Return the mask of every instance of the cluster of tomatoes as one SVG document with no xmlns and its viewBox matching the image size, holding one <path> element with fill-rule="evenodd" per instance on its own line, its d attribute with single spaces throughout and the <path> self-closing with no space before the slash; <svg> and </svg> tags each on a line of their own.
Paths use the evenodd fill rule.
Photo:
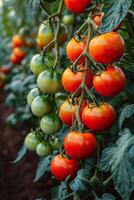
<svg viewBox="0 0 134 200">
<path fill-rule="evenodd" d="M 98 102 L 96 98 L 89 89 L 93 88 L 100 96 L 107 97 L 112 97 L 120 93 L 124 89 L 126 82 L 126 78 L 124 72 L 118 67 L 113 64 L 123 56 L 125 49 L 125 43 L 122 37 L 116 32 L 109 32 L 95 37 L 90 40 L 87 52 L 86 52 L 98 66 L 103 66 L 103 70 L 98 70 L 95 74 L 92 66 L 85 64 L 85 56 L 83 53 L 87 47 L 88 36 L 84 35 L 80 40 L 73 38 L 69 41 L 66 47 L 66 53 L 71 62 L 75 63 L 77 60 L 77 66 L 75 66 L 75 70 L 70 65 L 62 74 L 59 69 L 45 66 L 45 58 L 40 54 L 35 55 L 32 59 L 30 65 L 32 71 L 37 77 L 37 84 L 38 88 L 33 89 L 28 95 L 28 103 L 31 107 L 33 114 L 40 118 L 40 135 L 43 135 L 45 142 L 40 144 L 35 133 L 35 132 L 29 134 L 25 140 L 25 144 L 29 150 L 35 150 L 39 155 L 38 151 L 39 147 L 43 146 L 42 150 L 44 154 L 39 154 L 42 156 L 48 155 L 52 151 L 48 151 L 48 141 L 52 139 L 53 134 L 57 133 L 60 129 L 63 123 L 68 126 L 73 127 L 73 131 L 69 132 L 64 139 L 64 148 L 66 155 L 61 153 L 55 156 L 51 162 L 50 168 L 53 175 L 59 180 L 64 180 L 69 176 L 74 177 L 80 167 L 80 160 L 92 157 L 96 153 L 97 143 L 95 133 L 98 134 L 111 128 L 116 119 L 116 111 L 114 107 L 105 101 Z M 54 46 L 53 40 L 55 39 L 54 27 L 47 20 L 39 27 L 38 38 L 38 46 L 41 48 L 50 47 Z M 91 2 L 90 0 L 77 1 L 65 0 L 65 4 L 68 9 L 74 13 L 79 13 L 84 12 L 86 8 Z M 61 101 L 64 103 L 57 107 L 58 112 L 55 112 L 56 99 L 57 93 L 62 92 L 63 88 L 69 93 L 69 98 Z M 67 39 L 67 30 L 65 26 L 61 24 L 58 40 L 59 45 L 64 43 Z M 78 128 L 80 121 L 83 125 L 83 131 L 78 130 L 74 124 L 78 124 Z M 34 149 L 29 146 L 34 146 Z"/>
</svg>

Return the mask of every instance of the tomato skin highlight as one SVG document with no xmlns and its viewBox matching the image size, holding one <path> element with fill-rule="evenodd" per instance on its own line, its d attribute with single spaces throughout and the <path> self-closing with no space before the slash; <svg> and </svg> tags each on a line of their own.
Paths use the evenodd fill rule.
<svg viewBox="0 0 134 200">
<path fill-rule="evenodd" d="M 85 125 L 88 128 L 95 131 L 104 131 L 108 129 L 112 126 L 116 119 L 116 112 L 112 105 L 109 104 L 104 102 L 104 103 L 97 106 L 90 104 L 84 108 L 84 110 L 82 112 L 82 121 Z"/>
<path fill-rule="evenodd" d="M 121 92 L 124 88 L 126 84 L 126 78 L 124 73 L 120 68 L 116 66 L 111 65 L 107 67 L 105 71 L 104 71 L 99 75 L 94 76 L 93 81 L 93 85 L 95 89 L 99 94 L 103 96 L 107 96 L 109 97 L 114 96 Z"/>
<path fill-rule="evenodd" d="M 95 154 L 96 150 L 97 144 L 95 136 L 91 133 L 79 133 L 75 131 L 71 131 L 73 132 L 68 133 L 64 140 L 64 148 L 67 154 L 73 158 L 78 159 L 84 159 L 92 157 Z"/>
<path fill-rule="evenodd" d="M 70 175 L 71 177 L 69 178 L 73 179 L 76 176 L 78 169 L 79 171 L 80 165 L 76 160 L 72 159 L 70 159 L 66 158 L 59 154 L 60 155 L 55 156 L 53 160 L 52 159 L 50 167 L 51 173 L 58 179 L 56 180 L 62 181 L 66 179 L 66 177 Z"/>
<path fill-rule="evenodd" d="M 116 61 L 122 57 L 125 50 L 125 43 L 122 37 L 116 32 L 109 32 L 104 34 L 103 34 L 99 36 L 95 37 L 90 41 L 89 46 L 89 52 L 91 56 L 95 59 L 95 61 L 99 62 L 103 64 L 110 64 Z"/>
<path fill-rule="evenodd" d="M 62 82 L 64 89 L 71 93 L 74 93 L 78 88 L 81 84 L 83 79 L 84 73 L 84 71 L 77 72 L 73 72 L 70 68 L 67 68 L 64 72 L 62 76 Z M 88 70 L 86 78 L 86 84 L 89 89 L 93 86 L 92 85 L 93 75 L 91 70 Z M 81 66 L 77 68 L 80 70 L 84 70 L 85 66 Z"/>
</svg>

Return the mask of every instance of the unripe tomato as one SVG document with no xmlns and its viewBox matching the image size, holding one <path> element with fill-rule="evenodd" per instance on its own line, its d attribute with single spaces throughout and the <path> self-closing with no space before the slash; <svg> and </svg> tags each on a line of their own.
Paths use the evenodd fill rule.
<svg viewBox="0 0 134 200">
<path fill-rule="evenodd" d="M 40 125 L 41 128 L 44 133 L 49 135 L 53 134 L 57 132 L 61 129 L 62 125 L 62 123 L 60 119 L 57 115 L 52 114 L 48 114 L 46 115 L 41 118 Z"/>
<path fill-rule="evenodd" d="M 77 41 L 73 38 L 69 41 L 66 47 L 66 52 L 69 59 L 73 62 L 77 61 L 76 60 L 81 54 L 84 50 L 86 46 L 86 36 L 85 39 L 82 41 Z M 85 60 L 85 58 L 83 57 L 81 57 L 78 63 L 78 64 L 82 64 Z"/>
<path fill-rule="evenodd" d="M 61 91 L 63 86 L 62 85 L 61 76 L 62 76 L 60 72 L 56 70 L 51 69 L 47 69 L 45 70 L 39 74 L 38 78 L 37 79 L 37 84 L 40 90 L 45 93 L 49 94 L 53 94 L 57 92 Z"/>
<path fill-rule="evenodd" d="M 32 133 L 29 133 L 26 137 L 24 141 L 24 143 L 27 148 L 28 149 L 32 151 L 35 151 L 37 147 L 37 146 L 40 142 L 38 138 L 37 137 L 35 132 L 30 132 Z"/>
<path fill-rule="evenodd" d="M 33 38 L 25 38 L 25 46 L 28 48 L 33 48 L 36 44 L 36 40 Z"/>
<path fill-rule="evenodd" d="M 62 76 L 62 82 L 64 89 L 71 93 L 73 93 L 78 89 L 82 82 L 84 74 L 84 71 L 74 72 L 69 68 L 67 68 L 64 72 Z M 89 89 L 92 87 L 93 75 L 91 70 L 88 70 L 86 78 L 86 84 Z M 80 66 L 76 68 L 79 70 L 84 70 L 85 66 Z"/>
<path fill-rule="evenodd" d="M 30 68 L 33 73 L 37 76 L 43 71 L 45 70 L 47 66 L 46 65 L 45 60 L 43 64 L 42 56 L 39 54 L 37 54 L 33 56 L 30 62 Z"/>
<path fill-rule="evenodd" d="M 105 71 L 104 71 L 99 75 L 94 76 L 93 81 L 93 85 L 95 89 L 100 95 L 105 96 L 110 96 L 108 97 L 114 96 L 121 92 L 124 88 L 126 83 L 126 78 L 124 73 L 120 68 L 116 66 L 111 65 L 107 67 Z"/>
<path fill-rule="evenodd" d="M 39 44 L 40 47 L 44 47 L 48 45 L 54 38 L 55 37 L 54 28 L 51 26 L 50 25 L 48 21 L 44 21 L 39 28 L 37 40 Z M 58 36 L 58 40 L 59 44 L 63 44 L 66 41 L 68 37 L 68 31 L 67 27 L 63 24 L 61 24 L 60 28 L 60 32 Z"/>
<path fill-rule="evenodd" d="M 61 143 L 59 139 L 57 137 L 55 140 L 51 142 L 52 149 L 55 150 L 59 150 L 61 145 Z"/>
<path fill-rule="evenodd" d="M 52 148 L 50 144 L 48 143 L 42 142 L 38 144 L 36 150 L 37 155 L 41 157 L 44 157 L 49 155 L 50 153 L 51 155 L 52 149 Z"/>
<path fill-rule="evenodd" d="M 32 102 L 35 98 L 35 97 L 39 96 L 40 93 L 38 88 L 35 88 L 33 89 L 28 93 L 27 98 L 27 102 L 30 107 L 32 103 Z"/>
<path fill-rule="evenodd" d="M 78 108 L 79 104 L 79 99 L 75 100 L 77 101 L 76 104 L 72 105 L 71 100 L 71 99 L 67 100 L 61 105 L 59 112 L 60 119 L 61 119 L 63 123 L 65 123 L 67 125 L 71 126 L 75 120 L 76 118 L 76 112 Z M 81 107 L 81 113 L 82 111 L 85 107 L 86 105 L 86 101 L 84 100 Z"/>
<path fill-rule="evenodd" d="M 74 21 L 74 15 L 72 14 L 67 14 L 69 15 L 64 15 L 63 18 L 63 23 L 66 25 L 72 25 Z"/>
<path fill-rule="evenodd" d="M 92 57 L 98 62 L 105 64 L 110 64 L 116 61 L 122 57 L 125 50 L 125 43 L 122 37 L 116 32 L 110 32 L 103 34 L 96 37 L 91 40 L 89 46 L 89 52 Z"/>
<path fill-rule="evenodd" d="M 64 0 L 64 2 L 66 6 L 71 12 L 75 13 L 79 14 L 77 13 L 81 13 L 85 12 L 86 7 L 90 4 L 92 0 L 81 0 L 83 1 L 79 0 Z"/>
<path fill-rule="evenodd" d="M 12 46 L 13 48 L 18 47 L 24 46 L 25 44 L 25 42 L 24 37 L 18 34 L 19 35 L 14 35 L 12 39 Z"/>
<path fill-rule="evenodd" d="M 42 117 L 43 115 L 48 113 L 49 111 L 50 113 L 51 108 L 51 104 L 49 100 L 45 97 L 43 96 L 37 96 L 37 98 L 36 96 L 32 102 L 31 107 L 32 113 L 38 117 Z"/>
<path fill-rule="evenodd" d="M 12 53 L 10 57 L 10 62 L 13 64 L 21 64 L 21 60 L 19 59 L 18 58 L 16 54 Z"/>
<path fill-rule="evenodd" d="M 67 96 L 66 96 L 62 93 L 56 93 L 55 96 L 55 100 L 56 106 L 59 110 L 61 106 L 67 98 Z"/>
<path fill-rule="evenodd" d="M 114 108 L 109 104 L 104 102 L 104 103 L 97 106 L 93 104 L 88 104 L 90 105 L 86 106 L 82 112 L 82 120 L 83 122 L 86 126 L 88 128 L 95 131 L 103 131 L 108 129 L 112 126 L 116 119 L 116 112 Z"/>
<path fill-rule="evenodd" d="M 69 178 L 73 179 L 76 176 L 78 169 L 79 171 L 80 165 L 75 159 L 70 159 L 66 158 L 59 154 L 60 155 L 55 156 L 53 160 L 51 162 L 50 168 L 52 175 L 54 175 L 59 181 L 63 181 L 70 175 L 71 177 Z"/>
<path fill-rule="evenodd" d="M 95 153 L 96 152 L 96 148 L 97 144 L 95 136 L 91 133 L 80 133 L 75 131 L 71 131 L 73 132 L 68 133 L 64 140 L 64 148 L 67 154 L 73 158 L 78 159 L 84 159 L 92 157 Z"/>
<path fill-rule="evenodd" d="M 18 47 L 17 47 L 13 49 L 13 53 L 16 55 L 17 59 L 21 61 L 26 55 L 26 52 L 22 49 Z"/>
</svg>

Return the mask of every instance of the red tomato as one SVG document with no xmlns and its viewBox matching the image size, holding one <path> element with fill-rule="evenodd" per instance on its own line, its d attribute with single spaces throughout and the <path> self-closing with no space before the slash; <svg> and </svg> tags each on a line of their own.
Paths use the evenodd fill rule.
<svg viewBox="0 0 134 200">
<path fill-rule="evenodd" d="M 14 35 L 12 39 L 12 46 L 13 48 L 18 47 L 24 46 L 25 44 L 24 38 L 20 35 Z"/>
<path fill-rule="evenodd" d="M 76 118 L 76 112 L 78 108 L 79 103 L 78 102 L 74 105 L 71 104 L 71 99 L 68 100 L 70 101 L 66 100 L 61 106 L 59 112 L 60 120 L 61 118 L 62 122 L 70 126 L 72 125 Z M 83 101 L 81 109 L 81 113 L 82 111 L 85 107 L 86 105 L 86 101 Z M 77 100 L 79 101 L 78 98 Z"/>
<path fill-rule="evenodd" d="M 71 131 L 73 132 L 68 133 L 64 140 L 64 149 L 65 149 L 67 154 L 73 158 L 80 159 L 84 159 L 92 157 L 95 153 L 96 152 L 96 148 L 97 144 L 96 145 L 96 140 L 95 136 L 91 133 L 79 133 L 75 131 Z"/>
<path fill-rule="evenodd" d="M 10 62 L 13 64 L 20 64 L 21 62 L 20 58 L 19 60 L 18 57 L 15 55 L 17 54 L 12 53 L 10 57 Z"/>
<path fill-rule="evenodd" d="M 70 159 L 66 158 L 59 154 L 60 155 L 55 156 L 53 160 L 51 162 L 50 168 L 51 172 L 58 180 L 62 181 L 66 179 L 66 176 L 67 178 L 70 174 L 71 178 L 71 179 L 75 177 L 80 167 L 79 163 L 75 160 L 74 159 Z"/>
<path fill-rule="evenodd" d="M 9 74 L 11 70 L 11 68 L 6 66 L 2 66 L 1 68 L 0 66 L 0 72 L 3 72 L 5 74 Z"/>
<path fill-rule="evenodd" d="M 86 45 L 86 36 L 85 39 L 82 41 L 77 41 L 73 38 L 69 41 L 66 47 L 66 52 L 69 59 L 73 62 L 77 61 L 76 60 L 81 54 L 84 50 Z M 82 64 L 85 60 L 84 56 L 83 58 L 82 56 L 81 58 L 78 63 L 78 64 Z"/>
<path fill-rule="evenodd" d="M 104 71 L 99 75 L 94 76 L 93 81 L 93 85 L 95 89 L 100 95 L 105 96 L 114 96 L 121 92 L 124 88 L 126 83 L 126 78 L 124 72 L 118 67 L 110 65 L 110 66 L 107 67 L 105 71 Z"/>
<path fill-rule="evenodd" d="M 16 56 L 18 60 L 22 60 L 26 55 L 26 52 L 22 49 L 18 47 L 14 48 L 13 52 Z"/>
<path fill-rule="evenodd" d="M 116 113 L 115 109 L 111 105 L 107 103 L 103 103 L 98 106 L 93 105 L 95 104 L 91 104 L 87 106 L 86 106 L 82 112 L 82 120 L 83 122 L 86 126 L 88 128 L 95 131 L 103 131 L 108 129 L 112 126 L 116 119 Z"/>
<path fill-rule="evenodd" d="M 125 50 L 125 43 L 122 37 L 116 32 L 110 32 L 98 36 L 94 38 L 90 41 L 89 48 L 89 52 L 92 57 L 98 62 L 105 64 L 110 64 L 116 61 L 122 57 Z"/>
<path fill-rule="evenodd" d="M 71 12 L 76 13 L 81 13 L 85 12 L 86 7 L 90 4 L 92 0 L 81 0 L 83 1 L 79 0 L 64 0 L 66 6 Z"/>
<path fill-rule="evenodd" d="M 79 72 L 74 72 L 69 68 L 67 68 L 64 72 L 62 76 L 62 83 L 64 87 L 64 89 L 71 93 L 74 93 L 78 88 L 81 84 L 83 79 L 84 71 L 85 66 L 81 66 L 76 69 L 80 70 L 84 70 Z M 92 87 L 93 75 L 91 70 L 88 70 L 87 76 L 86 79 L 86 84 L 89 89 Z"/>
</svg>

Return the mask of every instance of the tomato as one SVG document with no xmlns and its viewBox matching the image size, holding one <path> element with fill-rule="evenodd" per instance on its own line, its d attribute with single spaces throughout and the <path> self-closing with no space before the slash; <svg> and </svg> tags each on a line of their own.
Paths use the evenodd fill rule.
<svg viewBox="0 0 134 200">
<path fill-rule="evenodd" d="M 35 97 L 39 96 L 40 92 L 39 92 L 38 88 L 35 88 L 33 89 L 28 93 L 27 98 L 27 102 L 30 107 L 32 103 L 32 102 L 35 98 Z"/>
<path fill-rule="evenodd" d="M 61 143 L 59 139 L 57 137 L 55 140 L 51 142 L 52 149 L 55 150 L 59 150 L 61 145 Z"/>
<path fill-rule="evenodd" d="M 57 132 L 61 129 L 62 125 L 62 123 L 60 119 L 57 115 L 52 114 L 48 114 L 46 115 L 41 118 L 40 125 L 41 128 L 44 133 L 49 135 L 53 134 Z"/>
<path fill-rule="evenodd" d="M 66 158 L 59 154 L 60 155 L 55 156 L 53 160 L 51 162 L 50 168 L 52 175 L 54 175 L 58 180 L 62 181 L 65 180 L 70 174 L 71 178 L 70 176 L 71 179 L 75 177 L 80 167 L 79 162 L 74 159 L 70 159 Z"/>
<path fill-rule="evenodd" d="M 33 48 L 34 47 L 36 43 L 35 44 L 35 39 L 33 38 L 25 38 L 25 46 L 28 48 Z"/>
<path fill-rule="evenodd" d="M 18 34 L 19 35 L 14 35 L 12 39 L 12 46 L 13 48 L 18 47 L 24 46 L 25 45 L 25 41 L 23 37 L 22 36 Z"/>
<path fill-rule="evenodd" d="M 45 70 L 39 74 L 38 78 L 37 79 L 37 84 L 40 90 L 45 93 L 49 94 L 53 94 L 57 92 L 61 91 L 63 86 L 62 87 L 61 74 L 58 70 L 49 69 L 47 69 Z"/>
<path fill-rule="evenodd" d="M 56 106 L 59 110 L 61 106 L 67 98 L 67 96 L 66 96 L 62 93 L 56 93 L 55 96 L 55 100 Z"/>
<path fill-rule="evenodd" d="M 45 60 L 43 64 L 42 56 L 39 54 L 37 54 L 33 56 L 30 62 L 30 68 L 33 73 L 37 76 L 43 71 L 45 70 L 47 66 L 46 67 L 46 63 Z"/>
<path fill-rule="evenodd" d="M 93 81 L 93 85 L 95 89 L 100 95 L 105 96 L 110 96 L 108 97 L 114 96 L 121 92 L 124 88 L 126 83 L 126 78 L 124 73 L 120 68 L 116 66 L 111 65 L 107 67 L 105 71 L 104 71 L 99 75 L 94 76 Z"/>
<path fill-rule="evenodd" d="M 102 19 L 104 16 L 104 12 L 101 12 L 100 14 L 93 17 L 94 22 L 99 26 L 101 25 Z"/>
<path fill-rule="evenodd" d="M 37 155 L 41 157 L 44 157 L 49 155 L 50 153 L 51 155 L 52 149 L 52 148 L 50 144 L 48 143 L 42 142 L 38 144 L 36 150 Z"/>
<path fill-rule="evenodd" d="M 10 57 L 10 62 L 13 64 L 21 64 L 21 60 L 17 58 L 19 57 L 16 56 L 16 54 L 12 53 Z"/>
<path fill-rule="evenodd" d="M 20 61 L 26 56 L 26 52 L 22 49 L 18 47 L 14 48 L 13 52 L 16 56 L 19 61 Z"/>
<path fill-rule="evenodd" d="M 3 66 L 1 67 L 0 68 L 0 72 L 3 72 L 5 74 L 9 74 L 11 72 L 11 68 L 7 66 Z"/>
<path fill-rule="evenodd" d="M 76 112 L 78 108 L 79 104 L 79 99 L 76 99 L 76 103 L 73 105 L 72 106 L 71 99 L 67 100 L 61 105 L 59 112 L 60 119 L 63 120 L 61 121 L 67 125 L 71 126 L 75 120 L 76 118 Z M 81 107 L 81 113 L 82 111 L 85 107 L 86 105 L 86 101 L 84 100 Z"/>
<path fill-rule="evenodd" d="M 92 157 L 95 153 L 96 152 L 96 148 L 97 144 L 95 136 L 91 133 L 80 133 L 75 131 L 71 131 L 73 132 L 68 133 L 64 140 L 64 148 L 67 154 L 73 158 L 78 159 L 84 159 Z"/>
<path fill-rule="evenodd" d="M 29 133 L 26 137 L 24 141 L 24 143 L 27 148 L 28 149 L 32 151 L 35 151 L 37 146 L 40 142 L 40 141 L 37 137 L 35 132 L 30 132 L 32 133 Z"/>
<path fill-rule="evenodd" d="M 51 104 L 50 102 L 46 97 L 42 96 L 38 96 L 34 98 L 32 102 L 31 107 L 32 113 L 38 117 L 42 117 L 43 115 L 48 113 L 49 111 L 50 113 L 51 108 Z"/>
<path fill-rule="evenodd" d="M 76 14 L 85 12 L 86 8 L 91 2 L 93 0 L 82 0 L 84 1 L 78 0 L 64 0 L 64 2 L 66 6 L 71 12 L 76 13 Z"/>
<path fill-rule="evenodd" d="M 63 23 L 66 25 L 72 25 L 74 21 L 74 15 L 68 14 L 69 15 L 64 15 L 63 18 Z"/>
<path fill-rule="evenodd" d="M 44 21 L 39 28 L 37 40 L 40 45 L 38 46 L 43 47 L 47 46 L 53 39 L 54 39 L 55 35 L 53 27 L 51 26 L 50 25 L 48 21 Z M 67 40 L 68 36 L 68 31 L 67 27 L 63 24 L 61 24 L 60 28 L 60 32 L 58 36 L 58 40 L 59 44 L 62 44 Z"/>
<path fill-rule="evenodd" d="M 64 89 L 71 93 L 73 93 L 78 89 L 82 82 L 84 74 L 84 71 L 77 72 L 73 72 L 70 68 L 67 68 L 64 72 L 62 76 L 62 82 Z M 92 85 L 93 75 L 91 70 L 88 70 L 86 78 L 86 84 L 89 89 L 93 86 Z M 79 70 L 84 70 L 85 66 L 81 66 L 76 68 Z"/>
<path fill-rule="evenodd" d="M 105 64 L 110 64 L 116 61 L 122 57 L 125 50 L 125 43 L 122 37 L 116 32 L 110 32 L 103 34 L 96 37 L 91 40 L 89 46 L 89 52 L 92 57 L 98 62 Z"/>
<path fill-rule="evenodd" d="M 73 62 L 77 61 L 76 60 L 81 54 L 84 50 L 86 46 L 86 36 L 85 39 L 82 41 L 77 41 L 73 38 L 69 41 L 66 47 L 66 52 L 69 59 Z M 85 60 L 85 58 L 83 57 L 81 57 L 78 63 L 78 64 L 82 64 Z"/>
<path fill-rule="evenodd" d="M 90 105 L 86 106 L 82 112 L 82 120 L 83 122 L 86 126 L 88 128 L 95 131 L 103 131 L 108 129 L 112 126 L 116 119 L 116 112 L 114 108 L 109 104 L 104 102 L 104 103 L 97 106 L 93 104 L 88 104 Z"/>
</svg>

